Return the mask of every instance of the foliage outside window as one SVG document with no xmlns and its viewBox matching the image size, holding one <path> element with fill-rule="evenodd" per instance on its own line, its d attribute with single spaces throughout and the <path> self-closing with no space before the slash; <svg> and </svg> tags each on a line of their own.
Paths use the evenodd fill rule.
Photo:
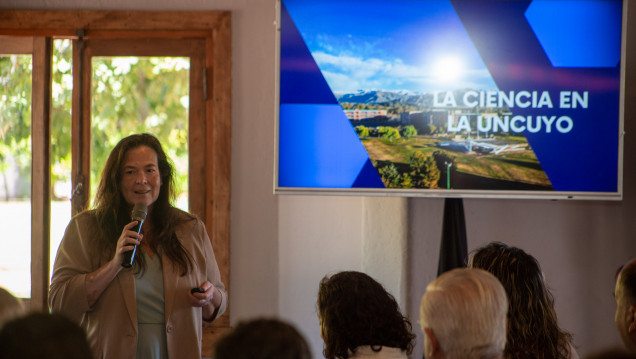
<svg viewBox="0 0 636 359">
<path fill-rule="evenodd" d="M 168 156 L 173 160 L 176 170 L 175 174 L 177 194 L 183 209 L 187 210 L 188 176 L 188 128 L 189 62 L 187 58 L 157 57 L 94 57 L 93 62 L 92 93 L 92 136 L 91 187 L 94 191 L 97 187 L 103 166 L 111 150 L 121 138 L 134 133 L 148 132 L 153 134 L 159 138 Z"/>
</svg>

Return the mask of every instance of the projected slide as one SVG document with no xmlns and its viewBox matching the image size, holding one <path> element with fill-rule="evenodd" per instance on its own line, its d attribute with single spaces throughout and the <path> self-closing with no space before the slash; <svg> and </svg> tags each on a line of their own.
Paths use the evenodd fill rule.
<svg viewBox="0 0 636 359">
<path fill-rule="evenodd" d="M 619 189 L 621 48 L 622 1 L 564 0 L 505 1 L 481 0 L 426 1 L 404 0 L 371 1 L 353 0 L 282 0 L 280 8 L 280 62 L 277 188 L 362 188 L 390 190 L 450 190 L 580 192 L 616 193 Z"/>
</svg>

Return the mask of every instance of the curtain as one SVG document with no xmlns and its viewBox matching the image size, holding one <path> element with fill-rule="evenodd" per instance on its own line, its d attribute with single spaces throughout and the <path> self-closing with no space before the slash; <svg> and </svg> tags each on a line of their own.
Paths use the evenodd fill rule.
<svg viewBox="0 0 636 359">
<path fill-rule="evenodd" d="M 444 210 L 442 234 L 439 256 L 438 269 L 438 276 L 447 271 L 455 268 L 466 267 L 467 255 L 467 239 L 463 203 L 462 198 L 446 198 L 444 204 Z"/>
</svg>

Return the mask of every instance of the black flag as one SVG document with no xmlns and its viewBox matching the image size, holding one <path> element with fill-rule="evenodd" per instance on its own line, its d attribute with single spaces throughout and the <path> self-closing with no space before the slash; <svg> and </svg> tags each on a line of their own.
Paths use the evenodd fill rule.
<svg viewBox="0 0 636 359">
<path fill-rule="evenodd" d="M 438 268 L 438 276 L 449 270 L 460 267 L 466 267 L 467 255 L 467 239 L 464 212 L 463 203 L 461 198 L 446 198 L 444 204 L 444 210 L 442 234 L 439 257 Z"/>
</svg>

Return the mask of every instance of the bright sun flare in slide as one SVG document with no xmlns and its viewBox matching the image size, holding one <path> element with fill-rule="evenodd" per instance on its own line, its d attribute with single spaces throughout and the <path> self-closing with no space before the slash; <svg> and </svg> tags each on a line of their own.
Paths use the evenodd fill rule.
<svg viewBox="0 0 636 359">
<path fill-rule="evenodd" d="M 440 81 L 447 82 L 451 82 L 458 79 L 462 75 L 463 69 L 463 65 L 460 59 L 456 57 L 452 56 L 448 56 L 439 59 L 435 65 L 435 75 Z"/>
</svg>

